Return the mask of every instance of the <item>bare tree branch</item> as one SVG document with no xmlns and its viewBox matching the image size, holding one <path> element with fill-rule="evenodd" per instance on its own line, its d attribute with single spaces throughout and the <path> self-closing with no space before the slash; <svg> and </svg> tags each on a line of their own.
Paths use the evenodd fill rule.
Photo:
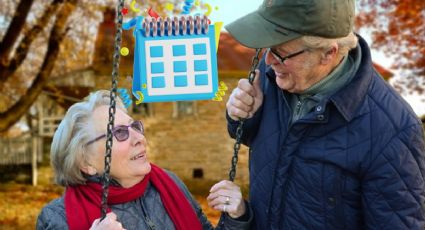
<svg viewBox="0 0 425 230">
<path fill-rule="evenodd" d="M 48 22 L 63 2 L 63 0 L 54 0 L 48 7 L 44 12 L 42 16 L 32 28 L 24 34 L 24 37 L 17 48 L 15 54 L 13 58 L 3 71 L 0 71 L 0 77 L 3 81 L 12 76 L 22 63 L 25 59 L 27 55 L 32 42 L 35 40 L 38 35 L 48 23 Z"/>
<path fill-rule="evenodd" d="M 68 18 L 76 8 L 77 0 L 64 0 L 64 4 L 58 13 L 56 20 L 50 34 L 47 51 L 45 57 L 45 58 L 40 70 L 32 84 L 25 95 L 20 98 L 13 106 L 6 111 L 0 114 L 0 133 L 5 131 L 19 120 L 25 114 L 41 92 L 44 85 L 47 84 L 49 78 L 60 50 L 60 45 L 66 33 L 66 26 Z"/>
<path fill-rule="evenodd" d="M 19 35 L 22 29 L 25 24 L 27 16 L 32 5 L 35 0 L 26 0 L 28 1 L 21 0 L 17 8 L 13 18 L 3 39 L 0 43 L 0 69 L 6 69 L 9 61 L 9 56 L 13 46 Z"/>
</svg>

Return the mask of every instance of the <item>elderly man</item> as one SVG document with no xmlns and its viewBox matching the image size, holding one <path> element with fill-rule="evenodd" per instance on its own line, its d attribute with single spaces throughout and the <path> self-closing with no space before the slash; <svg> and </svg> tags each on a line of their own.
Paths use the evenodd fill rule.
<svg viewBox="0 0 425 230">
<path fill-rule="evenodd" d="M 419 120 L 408 105 L 379 75 L 373 67 L 369 48 L 365 41 L 353 32 L 354 0 L 265 0 L 258 10 L 237 20 L 226 27 L 230 34 L 242 44 L 252 48 L 267 48 L 261 61 L 252 86 L 246 79 L 241 79 L 229 98 L 227 105 L 228 130 L 234 138 L 239 118 L 246 118 L 241 141 L 250 147 L 250 199 L 254 212 L 256 229 L 425 229 L 425 149 L 423 129 Z"/>
</svg>

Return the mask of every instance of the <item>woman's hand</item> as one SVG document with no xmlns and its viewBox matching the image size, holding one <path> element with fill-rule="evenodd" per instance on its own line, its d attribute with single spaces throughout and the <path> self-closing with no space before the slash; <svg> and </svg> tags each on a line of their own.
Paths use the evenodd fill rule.
<svg viewBox="0 0 425 230">
<path fill-rule="evenodd" d="M 100 222 L 100 218 L 95 220 L 92 225 L 90 229 L 91 230 L 95 230 L 99 229 L 106 230 L 122 230 L 124 229 L 121 223 L 117 221 L 117 216 L 112 212 L 111 212 L 106 215 L 106 217 L 101 221 Z"/>
<path fill-rule="evenodd" d="M 212 208 L 220 211 L 227 212 L 229 216 L 233 218 L 237 218 L 245 214 L 246 210 L 245 202 L 244 202 L 241 191 L 239 186 L 230 181 L 226 180 L 223 180 L 211 187 L 209 196 L 207 197 L 208 205 Z"/>
</svg>

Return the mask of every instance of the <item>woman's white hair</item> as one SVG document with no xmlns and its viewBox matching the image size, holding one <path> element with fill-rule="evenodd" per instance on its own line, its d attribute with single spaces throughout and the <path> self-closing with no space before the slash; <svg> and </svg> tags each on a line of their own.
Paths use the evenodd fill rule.
<svg viewBox="0 0 425 230">
<path fill-rule="evenodd" d="M 60 185 L 64 186 L 80 184 L 84 184 L 86 180 L 81 172 L 80 167 L 87 158 L 88 148 L 85 144 L 94 138 L 93 128 L 91 121 L 92 113 L 97 107 L 110 104 L 110 91 L 104 90 L 100 90 L 92 93 L 81 102 L 76 103 L 69 108 L 55 133 L 52 141 L 50 154 L 51 164 L 55 173 L 55 182 Z M 116 108 L 125 111 L 127 111 L 119 97 L 116 97 Z"/>
<path fill-rule="evenodd" d="M 337 43 L 339 48 L 338 51 L 338 55 L 341 56 L 346 56 L 350 50 L 356 47 L 358 43 L 358 39 L 356 35 L 352 32 L 350 34 L 345 37 L 339 38 L 326 38 L 314 36 L 303 36 L 300 38 L 303 42 L 306 47 L 312 49 L 326 49 L 330 48 L 333 43 Z"/>
</svg>

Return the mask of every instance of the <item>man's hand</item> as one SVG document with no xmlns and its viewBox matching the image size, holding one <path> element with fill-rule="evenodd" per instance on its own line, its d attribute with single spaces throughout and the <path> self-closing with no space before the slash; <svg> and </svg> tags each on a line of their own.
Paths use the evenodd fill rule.
<svg viewBox="0 0 425 230">
<path fill-rule="evenodd" d="M 263 103 L 263 93 L 261 89 L 259 75 L 260 73 L 258 69 L 254 71 L 256 75 L 252 86 L 247 79 L 240 79 L 237 87 L 232 92 L 226 105 L 227 111 L 229 116 L 234 120 L 239 120 L 239 118 L 251 118 Z"/>
</svg>

